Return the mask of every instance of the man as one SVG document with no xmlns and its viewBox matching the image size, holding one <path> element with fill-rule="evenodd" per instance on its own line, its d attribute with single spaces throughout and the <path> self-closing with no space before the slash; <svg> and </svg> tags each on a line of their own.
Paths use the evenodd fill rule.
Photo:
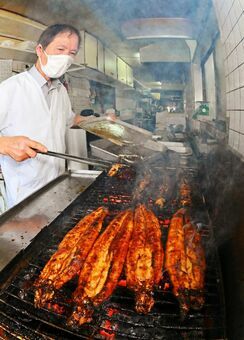
<svg viewBox="0 0 244 340">
<path fill-rule="evenodd" d="M 8 79 L 0 84 L 0 158 L 1 167 L 5 183 L 8 209 L 61 174 L 64 170 L 64 164 L 63 160 L 38 154 L 37 151 L 45 152 L 49 150 L 60 152 L 65 152 L 65 132 L 66 128 L 86 118 L 74 115 L 66 89 L 58 79 L 67 71 L 79 49 L 81 37 L 78 30 L 71 25 L 57 24 L 48 27 L 39 38 L 36 50 L 38 58 L 36 64 L 28 71 L 23 72 Z"/>
</svg>

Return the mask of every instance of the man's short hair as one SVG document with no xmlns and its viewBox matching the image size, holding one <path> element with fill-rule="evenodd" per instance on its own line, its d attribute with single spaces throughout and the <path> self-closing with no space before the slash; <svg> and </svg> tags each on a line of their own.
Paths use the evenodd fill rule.
<svg viewBox="0 0 244 340">
<path fill-rule="evenodd" d="M 45 49 L 54 39 L 58 34 L 67 32 L 71 34 L 75 34 L 78 38 L 78 48 L 80 47 L 81 39 L 81 37 L 79 31 L 74 26 L 66 24 L 55 24 L 50 26 L 49 26 L 44 30 L 39 38 L 37 43 L 43 45 L 41 46 Z"/>
</svg>

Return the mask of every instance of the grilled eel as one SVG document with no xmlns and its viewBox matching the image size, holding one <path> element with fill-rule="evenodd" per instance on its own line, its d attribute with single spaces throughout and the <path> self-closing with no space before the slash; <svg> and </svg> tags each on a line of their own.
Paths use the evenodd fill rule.
<svg viewBox="0 0 244 340">
<path fill-rule="evenodd" d="M 99 208 L 83 218 L 78 222 L 74 228 L 69 231 L 59 245 L 57 251 L 52 256 L 45 266 L 38 278 L 34 284 L 35 288 L 35 295 L 34 302 L 36 307 L 40 307 L 49 306 L 48 302 L 52 301 L 56 291 L 60 289 L 63 285 L 79 274 L 85 260 L 92 246 L 100 233 L 104 219 L 107 214 L 107 209 L 103 207 L 99 207 Z"/>
<path fill-rule="evenodd" d="M 191 189 L 189 184 L 184 178 L 180 185 L 180 202 L 181 206 L 190 206 L 191 204 Z"/>
<path fill-rule="evenodd" d="M 108 176 L 113 177 L 115 177 L 121 179 L 132 179 L 136 176 L 136 172 L 134 168 L 131 166 L 119 163 L 114 163 L 108 172 Z"/>
<path fill-rule="evenodd" d="M 116 287 L 123 268 L 133 228 L 133 213 L 129 210 L 120 213 L 113 219 L 102 234 L 98 238 L 88 256 L 80 273 L 78 285 L 73 295 L 74 308 L 73 312 L 68 321 L 68 326 L 78 326 L 90 321 L 95 307 L 100 304 L 108 298 Z"/>
<path fill-rule="evenodd" d="M 190 308 L 199 309 L 204 305 L 204 298 L 203 293 L 205 272 L 206 266 L 204 250 L 201 244 L 201 237 L 199 233 L 191 222 L 186 209 L 182 208 L 175 213 L 170 224 L 166 246 L 166 253 L 165 268 L 169 274 L 171 282 L 173 286 L 173 292 L 179 302 L 182 316 L 185 316 Z"/>
<path fill-rule="evenodd" d="M 125 167 L 124 165 L 119 163 L 115 163 L 115 165 L 114 163 L 108 172 L 108 176 L 113 177 L 117 176 L 120 170 L 124 168 Z"/>
<path fill-rule="evenodd" d="M 159 208 L 163 208 L 168 201 L 172 198 L 174 186 L 174 182 L 171 176 L 167 175 L 164 175 L 163 178 L 163 183 L 159 184 L 157 181 L 155 184 L 155 190 L 152 191 L 152 197 L 154 201 L 154 204 Z"/>
<path fill-rule="evenodd" d="M 161 240 L 161 232 L 159 223 L 157 218 L 152 211 L 146 209 L 145 205 L 140 205 L 135 209 L 134 222 L 134 229 L 127 256 L 126 263 L 126 279 L 128 288 L 135 292 L 135 297 L 136 301 L 135 308 L 138 313 L 147 314 L 152 308 L 154 304 L 153 291 L 154 286 L 159 284 L 160 279 L 161 279 L 164 255 Z"/>
<path fill-rule="evenodd" d="M 135 189 L 132 198 L 133 201 L 138 202 L 145 201 L 145 200 L 148 196 L 147 189 L 150 184 L 151 186 L 152 179 L 152 175 L 150 170 L 144 170 L 146 171 L 142 171 L 142 172 L 137 179 L 135 185 Z"/>
</svg>

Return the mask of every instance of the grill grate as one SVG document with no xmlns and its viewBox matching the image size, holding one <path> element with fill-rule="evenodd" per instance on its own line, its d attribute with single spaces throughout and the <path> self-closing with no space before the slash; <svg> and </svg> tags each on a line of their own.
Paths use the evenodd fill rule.
<svg viewBox="0 0 244 340">
<path fill-rule="evenodd" d="M 170 289 L 170 281 L 165 272 L 160 288 L 155 291 L 155 305 L 152 311 L 147 316 L 137 314 L 134 310 L 134 298 L 132 293 L 123 286 L 123 279 L 109 300 L 96 310 L 92 322 L 77 329 L 71 329 L 66 326 L 67 317 L 44 309 L 36 309 L 33 304 L 34 294 L 32 284 L 50 257 L 57 249 L 58 245 L 64 236 L 76 223 L 80 218 L 102 205 L 108 206 L 112 212 L 110 219 L 120 210 L 130 207 L 131 203 L 131 193 L 134 185 L 133 181 L 126 181 L 108 177 L 103 172 L 92 185 L 75 200 L 48 226 L 41 231 L 26 250 L 20 254 L 6 267 L 1 276 L 0 311 L 0 339 L 10 339 L 20 337 L 24 339 L 120 339 L 203 339 L 214 338 L 223 339 L 225 335 L 224 322 L 225 318 L 222 285 L 217 256 L 213 244 L 212 230 L 209 226 L 208 217 L 197 184 L 193 183 L 199 195 L 193 200 L 197 203 L 193 210 L 203 225 L 201 232 L 205 249 L 212 249 L 207 255 L 207 262 L 205 304 L 201 311 L 191 311 L 186 319 L 181 321 L 178 304 Z M 178 209 L 177 200 L 173 200 L 168 206 L 157 212 L 162 228 L 164 245 L 166 239 L 169 223 L 173 213 Z M 63 288 L 62 293 L 65 297 L 72 290 L 75 282 L 72 282 Z M 195 174 L 187 173 L 188 178 L 194 181 Z"/>
</svg>

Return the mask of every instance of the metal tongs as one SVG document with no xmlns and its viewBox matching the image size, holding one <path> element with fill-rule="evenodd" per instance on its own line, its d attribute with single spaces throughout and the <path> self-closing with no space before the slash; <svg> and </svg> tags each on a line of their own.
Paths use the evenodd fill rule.
<svg viewBox="0 0 244 340">
<path fill-rule="evenodd" d="M 110 168 L 114 163 L 114 161 L 106 161 L 94 158 L 88 158 L 80 157 L 72 155 L 61 153 L 51 151 L 43 152 L 39 151 L 35 149 L 37 153 L 45 155 L 63 159 L 76 162 L 90 165 L 99 166 L 105 168 Z M 128 154 L 129 155 L 121 154 L 119 155 L 118 156 L 118 163 L 122 163 L 124 164 L 131 165 L 143 160 L 143 157 L 135 154 L 134 155 Z"/>
<path fill-rule="evenodd" d="M 37 150 L 35 150 L 37 153 L 45 155 L 72 161 L 80 163 L 98 166 L 105 168 L 107 168 L 111 167 L 113 163 L 108 161 L 101 160 L 92 158 L 88 158 L 80 157 L 72 155 L 61 153 L 50 151 L 45 152 L 41 152 Z"/>
<path fill-rule="evenodd" d="M 143 160 L 143 157 L 139 155 L 135 154 L 119 154 L 118 157 L 118 162 L 121 163 L 134 164 L 138 162 L 139 161 Z"/>
</svg>

